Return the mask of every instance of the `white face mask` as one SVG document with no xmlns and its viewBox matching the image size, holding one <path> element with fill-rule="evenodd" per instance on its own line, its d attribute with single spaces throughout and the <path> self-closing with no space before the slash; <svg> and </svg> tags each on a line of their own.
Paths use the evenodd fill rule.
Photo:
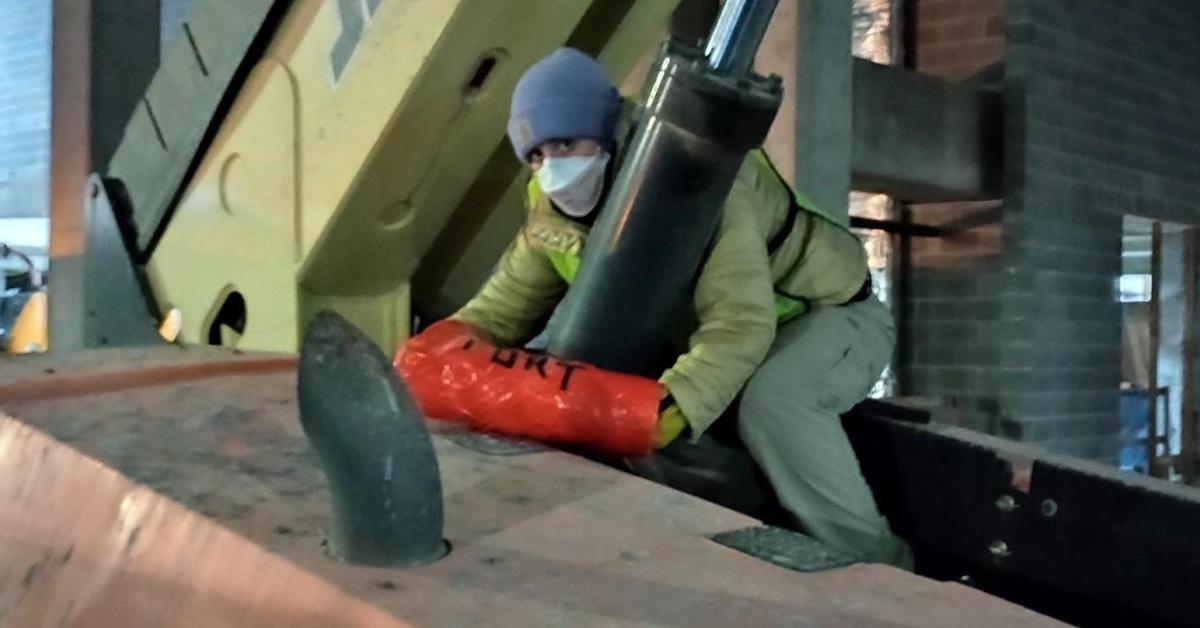
<svg viewBox="0 0 1200 628">
<path fill-rule="evenodd" d="M 589 156 L 548 157 L 544 159 L 536 174 L 539 185 L 564 214 L 580 219 L 593 211 L 602 193 L 606 168 L 610 157 L 606 151 L 602 149 Z"/>
</svg>

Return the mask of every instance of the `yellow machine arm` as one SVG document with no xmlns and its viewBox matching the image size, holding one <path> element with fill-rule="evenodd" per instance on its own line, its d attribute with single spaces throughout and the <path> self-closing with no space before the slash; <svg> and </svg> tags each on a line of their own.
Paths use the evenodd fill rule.
<svg viewBox="0 0 1200 628">
<path fill-rule="evenodd" d="M 523 175 L 503 137 L 510 93 L 523 70 L 556 47 L 571 44 L 597 56 L 619 80 L 658 37 L 676 2 L 661 0 L 375 0 L 363 3 L 340 0 L 298 0 L 288 10 L 259 63 L 252 70 L 199 165 L 146 267 L 161 310 L 177 309 L 181 316 L 180 340 L 189 343 L 218 342 L 256 350 L 295 351 L 304 322 L 323 308 L 338 311 L 389 350 L 409 332 L 413 277 L 424 257 L 435 256 L 437 269 L 420 286 L 421 301 L 443 311 L 467 296 L 482 280 L 522 220 Z"/>
</svg>

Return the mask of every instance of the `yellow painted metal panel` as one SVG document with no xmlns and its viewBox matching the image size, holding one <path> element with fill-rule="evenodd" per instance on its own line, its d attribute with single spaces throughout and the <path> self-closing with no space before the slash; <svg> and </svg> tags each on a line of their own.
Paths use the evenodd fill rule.
<svg viewBox="0 0 1200 628">
<path fill-rule="evenodd" d="M 255 97 L 238 99 L 206 158 L 201 162 L 193 184 L 180 205 L 151 262 L 149 274 L 162 307 L 179 309 L 181 316 L 180 340 L 189 343 L 206 342 L 211 321 L 226 296 L 236 290 L 246 300 L 246 326 L 238 344 L 247 348 L 293 349 L 297 341 L 297 300 L 294 277 L 298 259 L 295 228 L 297 201 L 295 84 L 286 67 L 270 60 L 259 65 L 248 79 L 244 93 Z"/>
<path fill-rule="evenodd" d="M 180 309 L 183 342 L 203 342 L 223 296 L 235 290 L 246 300 L 246 326 L 237 341 L 240 348 L 295 351 L 303 321 L 323 307 L 332 307 L 359 323 L 387 350 L 408 332 L 409 279 L 503 140 L 510 93 L 519 75 L 537 59 L 576 37 L 596 12 L 619 11 L 621 22 L 604 35 L 614 49 L 632 45 L 643 49 L 676 3 L 658 0 L 383 0 L 375 4 L 342 0 L 299 0 L 293 5 L 247 85 L 243 87 L 150 262 L 151 277 L 162 306 Z M 637 53 L 600 55 L 610 64 L 629 65 Z M 494 182 L 498 191 L 519 187 L 510 177 Z M 347 9 L 363 14 L 344 23 Z"/>
<path fill-rule="evenodd" d="M 390 288 L 398 277 L 408 277 L 503 135 L 511 89 L 527 67 L 566 40 L 589 6 L 588 0 L 506 0 L 472 0 L 462 2 L 424 58 L 405 58 L 399 53 L 405 38 L 429 36 L 422 27 L 399 13 L 410 3 L 388 3 L 379 9 L 380 23 L 396 25 L 386 32 L 368 31 L 369 44 L 397 48 L 395 53 L 361 58 L 362 65 L 350 69 L 340 85 L 331 120 L 344 108 L 354 109 L 385 76 L 410 74 L 405 65 L 420 63 L 420 77 L 410 83 L 403 103 L 398 106 L 386 127 L 372 125 L 362 138 L 346 137 L 335 150 L 338 159 L 357 160 L 359 177 L 353 189 L 340 189 L 335 216 L 321 215 L 333 206 L 332 199 L 318 209 L 306 209 L 306 236 L 318 236 L 314 219 L 325 227 L 306 258 L 302 280 L 306 289 L 319 293 L 370 294 Z M 479 91 L 467 88 L 482 62 L 491 57 L 497 61 Z M 351 146 L 358 138 L 372 142 L 366 146 Z M 336 133 L 326 135 L 325 143 L 335 141 Z M 305 179 L 306 193 L 316 179 Z"/>
</svg>

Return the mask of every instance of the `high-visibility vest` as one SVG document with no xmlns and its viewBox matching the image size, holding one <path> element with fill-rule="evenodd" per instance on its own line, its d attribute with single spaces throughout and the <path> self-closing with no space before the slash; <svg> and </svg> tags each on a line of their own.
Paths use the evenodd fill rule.
<svg viewBox="0 0 1200 628">
<path fill-rule="evenodd" d="M 789 189 L 792 202 L 783 224 L 767 243 L 768 255 L 773 255 L 793 233 L 799 212 L 804 212 L 829 222 L 848 232 L 848 228 L 821 209 L 805 195 L 788 185 L 763 150 L 757 149 L 750 152 L 750 158 L 759 160 L 773 172 L 780 183 Z M 581 257 L 575 252 L 547 248 L 546 254 L 553 268 L 566 283 L 572 284 L 578 273 L 581 263 Z M 775 308 L 777 319 L 781 323 L 796 317 L 808 310 L 808 304 L 802 300 L 785 295 L 776 290 L 775 297 Z M 533 209 L 541 199 L 542 193 L 536 177 L 531 177 L 526 189 L 528 208 Z"/>
</svg>

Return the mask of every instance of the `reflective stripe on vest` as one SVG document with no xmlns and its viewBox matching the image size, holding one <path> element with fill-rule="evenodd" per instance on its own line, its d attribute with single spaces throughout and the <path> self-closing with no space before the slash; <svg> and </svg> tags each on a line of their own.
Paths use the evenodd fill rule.
<svg viewBox="0 0 1200 628">
<path fill-rule="evenodd" d="M 561 278 L 569 285 L 573 284 L 581 264 L 581 257 L 573 253 L 564 251 L 547 250 L 546 253 L 551 263 Z"/>
<path fill-rule="evenodd" d="M 769 168 L 779 181 L 785 185 L 792 197 L 792 203 L 787 216 L 778 233 L 774 234 L 768 243 L 768 255 L 773 255 L 793 234 L 798 212 L 802 211 L 821 218 L 847 232 L 852 233 L 846 226 L 818 207 L 814 202 L 801 192 L 791 187 L 780 173 L 763 149 L 758 149 L 751 152 L 754 157 Z M 803 315 L 811 308 L 807 301 L 781 294 L 776 288 L 775 295 L 775 310 L 778 324 L 781 324 Z"/>
</svg>

